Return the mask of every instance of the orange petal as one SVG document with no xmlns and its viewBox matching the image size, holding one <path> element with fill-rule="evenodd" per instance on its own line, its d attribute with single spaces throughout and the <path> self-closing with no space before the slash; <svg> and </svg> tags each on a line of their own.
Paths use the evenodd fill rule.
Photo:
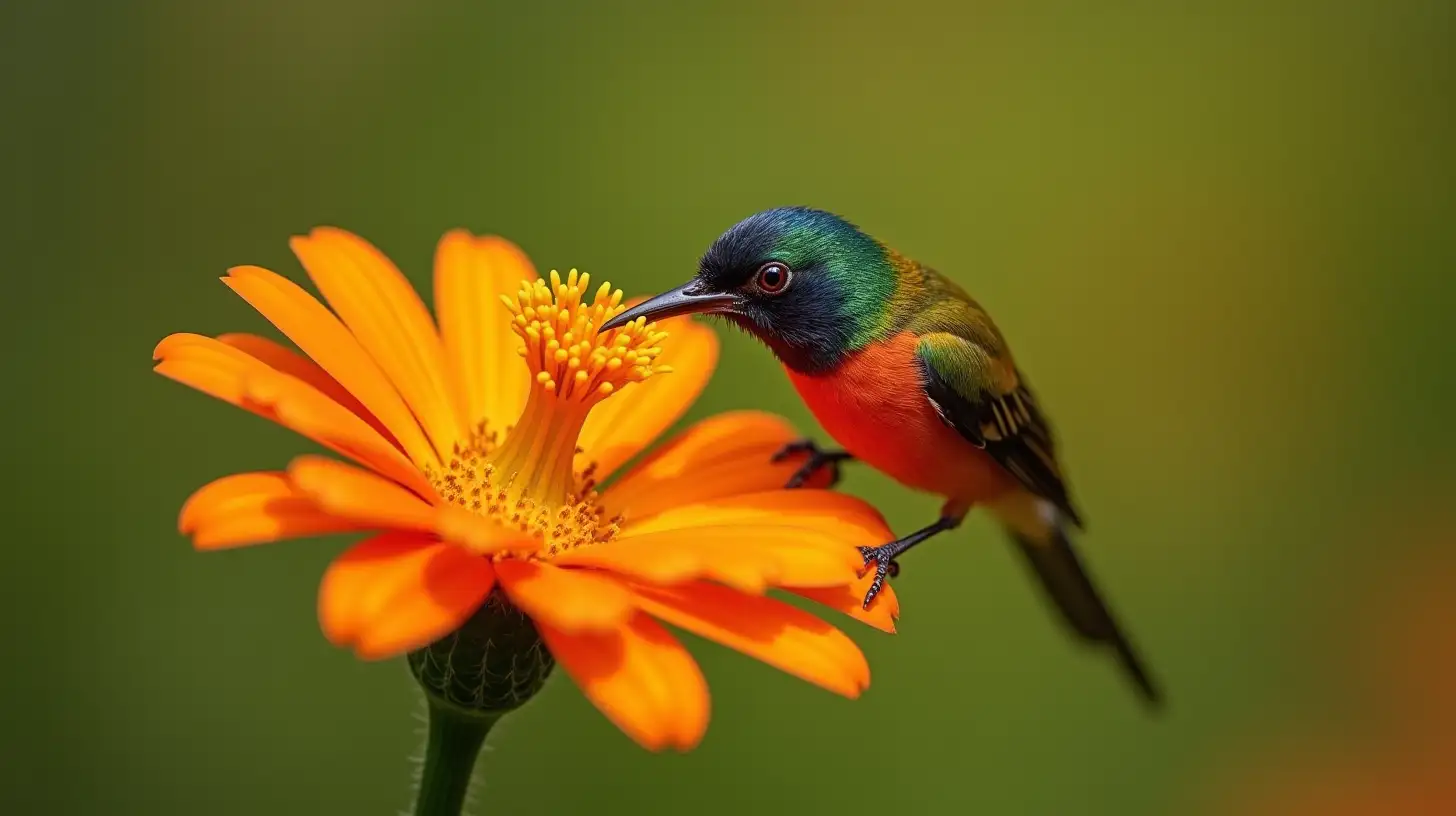
<svg viewBox="0 0 1456 816">
<path fill-rule="evenodd" d="M 793 606 L 771 598 L 743 594 L 725 587 L 704 582 L 672 588 L 637 586 L 638 608 L 671 624 L 744 653 L 795 676 L 847 697 L 856 698 L 870 683 L 868 663 L 854 642 L 833 626 Z"/>
<path fill-rule="evenodd" d="M 434 531 L 438 516 L 436 509 L 419 497 L 396 484 L 370 472 L 327 458 L 315 456 L 300 456 L 290 463 L 287 474 L 298 490 L 326 511 L 366 526 L 409 530 Z"/>
<path fill-rule="evenodd" d="M 277 472 L 256 472 L 231 475 L 214 481 L 199 489 L 185 502 L 179 517 L 179 531 L 192 537 L 194 547 L 200 550 L 213 550 L 301 537 L 358 530 L 360 526 L 349 520 L 340 518 L 324 511 L 296 490 L 285 474 Z"/>
<path fill-rule="evenodd" d="M 319 620 L 326 637 L 337 645 L 352 645 L 362 659 L 382 659 L 429 644 L 459 627 L 477 610 L 495 584 L 490 562 L 449 544 L 433 542 L 416 534 L 394 531 L 360 542 L 331 563 L 320 585 Z"/>
<path fill-rule="evenodd" d="M 204 336 L 175 333 L 159 343 L 153 355 L 163 361 L 155 368 L 157 372 L 275 422 L 406 485 L 422 495 L 433 495 L 433 489 L 416 467 L 395 446 L 361 418 L 304 381 L 282 373 L 241 350 Z"/>
<path fill-rule="evenodd" d="M 292 501 L 270 501 L 250 512 L 239 511 L 236 515 L 220 518 L 200 526 L 192 536 L 193 546 L 200 551 L 209 551 L 285 540 L 359 531 L 366 528 L 353 521 L 337 517 L 308 504 Z"/>
<path fill-rule="evenodd" d="M 653 583 L 672 584 L 702 578 L 711 578 L 746 592 L 761 593 L 769 586 L 786 585 L 803 587 L 841 586 L 855 580 L 864 562 L 858 551 L 835 533 L 800 527 L 783 527 L 775 524 L 750 522 L 737 525 L 701 526 L 640 535 L 625 531 L 616 541 L 573 550 L 555 559 L 557 564 L 596 567 Z"/>
<path fill-rule="evenodd" d="M 217 336 L 218 342 L 238 349 L 259 360 L 268 366 L 282 373 L 299 379 L 313 387 L 335 402 L 357 415 L 393 444 L 397 445 L 389 431 L 358 399 L 313 361 L 270 339 L 258 335 L 243 333 L 230 333 Z"/>
<path fill-rule="evenodd" d="M 373 620 L 384 601 L 398 587 L 385 579 L 411 571 L 404 568 L 414 566 L 413 559 L 427 560 L 432 548 L 440 545 L 417 532 L 389 531 L 357 543 L 334 560 L 324 574 L 319 588 L 318 610 L 321 627 L 326 637 L 337 646 L 351 646 L 366 625 Z"/>
<path fill-rule="evenodd" d="M 367 241 L 344 230 L 324 227 L 315 229 L 306 237 L 294 237 L 289 244 L 331 307 L 393 383 L 434 444 L 440 458 L 448 458 L 453 444 L 468 438 L 468 429 L 456 411 L 455 396 L 445 377 L 444 350 L 430 314 L 409 281 L 387 257 Z"/>
<path fill-rule="evenodd" d="M 379 366 L 335 315 L 295 283 L 261 267 L 238 267 L 230 270 L 224 282 L 264 316 L 306 354 L 358 399 L 388 430 L 417 466 L 439 466 L 438 458 L 409 408 Z"/>
<path fill-rule="evenodd" d="M 558 663 L 602 712 L 627 735 L 650 751 L 669 747 L 687 751 L 696 746 L 706 730 L 710 708 L 708 687 L 701 671 L 689 653 L 664 628 L 640 612 L 613 632 L 571 634 L 537 621 L 538 632 Z"/>
<path fill-rule="evenodd" d="M 446 504 L 436 508 L 435 532 L 443 539 L 455 543 L 476 554 L 486 555 L 509 551 L 518 555 L 534 553 L 539 549 L 542 540 L 522 531 L 517 527 L 509 527 L 456 505 Z"/>
<path fill-rule="evenodd" d="M 657 362 L 674 369 L 630 386 L 594 407 L 585 424 L 578 443 L 583 450 L 576 460 L 581 467 L 595 461 L 598 478 L 604 479 L 647 446 L 682 416 L 703 390 L 716 365 L 719 349 L 717 337 L 709 327 L 685 317 L 661 321 L 658 328 L 669 333 Z"/>
<path fill-rule="evenodd" d="M 430 532 L 476 555 L 486 555 L 509 550 L 521 554 L 534 552 L 539 546 L 539 540 L 454 505 L 434 506 L 394 484 L 372 473 L 324 457 L 302 456 L 289 465 L 288 476 L 304 495 L 330 513 L 354 520 L 359 524 L 375 528 L 385 527 Z"/>
<path fill-rule="evenodd" d="M 623 537 L 720 526 L 735 527 L 751 525 L 781 528 L 785 531 L 806 530 L 837 536 L 848 547 L 879 545 L 894 538 L 884 520 L 872 506 L 857 498 L 826 490 L 796 489 L 770 491 L 724 497 L 694 504 L 678 505 L 653 515 L 644 517 L 629 517 L 623 529 Z"/>
<path fill-rule="evenodd" d="M 247 398 L 249 402 L 270 408 L 280 423 L 304 431 L 307 436 L 321 440 L 325 446 L 371 468 L 378 473 L 408 488 L 421 497 L 434 498 L 437 492 L 420 470 L 395 446 L 362 425 L 351 428 L 348 433 L 340 433 L 339 429 L 354 422 L 345 410 L 310 389 L 299 381 L 279 376 L 259 378 L 250 376 L 247 382 Z"/>
<path fill-rule="evenodd" d="M 496 429 L 515 423 L 524 407 L 529 388 L 529 374 L 516 351 L 520 343 L 509 327 L 510 314 L 501 304 L 500 295 L 516 292 L 522 281 L 533 280 L 538 276 L 529 258 L 513 243 L 495 236 L 472 237 L 466 230 L 452 230 L 441 239 L 435 255 L 435 305 L 451 378 L 457 387 L 466 419 L 474 423 L 487 418 Z"/>
<path fill-rule="evenodd" d="M 632 595 L 621 583 L 606 574 L 580 570 L 566 570 L 544 563 L 503 558 L 496 567 L 501 583 L 512 601 L 534 620 L 547 623 L 564 632 L 573 634 L 584 631 L 609 631 L 621 626 L 633 612 Z"/>
<path fill-rule="evenodd" d="M 184 503 L 179 513 L 178 529 L 184 534 L 194 532 L 201 520 L 222 511 L 235 502 L 250 501 L 256 498 L 288 498 L 297 496 L 285 473 L 280 471 L 239 473 L 220 478 L 196 490 Z"/>
<path fill-rule="evenodd" d="M 461 627 L 484 603 L 496 581 L 490 561 L 450 545 L 437 545 L 435 552 L 418 576 L 419 584 L 402 587 L 360 633 L 355 646 L 355 655 L 366 660 L 386 659 L 428 645 Z"/>
<path fill-rule="evenodd" d="M 612 511 L 636 518 L 651 515 L 678 505 L 691 504 L 734 495 L 781 489 L 807 458 L 806 452 L 777 463 L 771 461 L 777 452 L 798 436 L 787 422 L 776 415 L 754 411 L 739 411 L 720 414 L 697 423 L 661 446 L 619 478 L 604 496 Z M 826 485 L 829 475 L 827 468 L 807 486 Z"/>
<path fill-rule="evenodd" d="M 901 614 L 898 599 L 890 582 L 886 582 L 868 609 L 863 609 L 863 600 L 874 577 L 873 571 L 869 571 L 851 584 L 829 587 L 808 588 L 804 587 L 784 587 L 788 591 L 825 606 L 842 612 L 859 621 L 893 635 L 896 631 L 895 622 Z"/>
</svg>

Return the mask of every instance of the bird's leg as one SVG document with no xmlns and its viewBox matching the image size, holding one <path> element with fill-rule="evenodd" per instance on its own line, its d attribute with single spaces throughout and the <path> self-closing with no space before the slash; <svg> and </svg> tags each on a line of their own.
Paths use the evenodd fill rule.
<svg viewBox="0 0 1456 816">
<path fill-rule="evenodd" d="M 792 476 L 785 485 L 787 490 L 800 487 L 821 470 L 830 467 L 831 475 L 829 487 L 836 485 L 841 477 L 839 463 L 853 459 L 852 455 L 846 451 L 824 451 L 811 439 L 805 438 L 787 444 L 778 450 L 770 460 L 776 464 L 796 454 L 808 453 L 808 459 Z"/>
<path fill-rule="evenodd" d="M 900 570 L 896 559 L 915 546 L 938 534 L 958 527 L 965 516 L 965 510 L 948 506 L 936 522 L 901 538 L 876 547 L 859 547 L 865 566 L 875 563 L 875 576 L 864 598 L 863 608 L 867 609 L 876 596 L 881 592 L 886 578 L 898 575 Z"/>
</svg>

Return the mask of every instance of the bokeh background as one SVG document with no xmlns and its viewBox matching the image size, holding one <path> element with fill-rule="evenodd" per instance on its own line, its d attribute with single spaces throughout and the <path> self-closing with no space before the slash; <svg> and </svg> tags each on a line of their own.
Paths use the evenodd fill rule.
<svg viewBox="0 0 1456 816">
<path fill-rule="evenodd" d="M 596 714 L 563 675 L 493 734 L 476 812 L 1051 814 L 1456 813 L 1456 599 L 1456 340 L 1455 5 L 1445 1 L 1176 3 L 516 2 L 317 0 L 78 2 L 20 0 L 0 9 L 4 184 L 4 453 L 7 469 L 0 812 L 20 814 L 387 814 L 408 808 L 419 707 L 403 663 L 362 664 L 323 641 L 313 617 L 317 579 L 343 539 L 196 555 L 175 531 L 176 509 L 193 488 L 226 472 L 278 466 L 305 447 L 288 433 L 149 373 L 151 347 L 168 332 L 268 331 L 217 279 L 229 265 L 257 263 L 303 279 L 285 239 L 319 224 L 343 225 L 380 245 L 427 291 L 434 241 L 455 225 L 512 237 L 544 268 L 577 266 L 642 293 L 682 281 L 717 232 L 758 208 L 801 202 L 835 210 L 967 285 L 992 309 L 1053 413 L 1090 531 L 1084 541 L 1091 566 L 1169 688 L 1171 707 L 1161 719 L 1143 712 L 1108 663 L 1068 643 L 984 518 L 906 559 L 899 635 L 856 630 L 876 675 L 861 701 L 844 701 L 695 640 L 714 691 L 715 717 L 706 742 L 690 756 L 645 754 Z M 817 430 L 766 351 L 728 331 L 720 371 L 689 420 L 728 408 L 765 407 Z M 937 503 L 854 468 L 844 486 L 879 503 L 899 531 L 925 524 Z"/>
</svg>

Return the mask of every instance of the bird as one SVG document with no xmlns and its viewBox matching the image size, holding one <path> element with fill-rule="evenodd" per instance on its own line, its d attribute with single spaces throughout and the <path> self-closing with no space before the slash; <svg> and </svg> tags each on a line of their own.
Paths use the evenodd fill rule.
<svg viewBox="0 0 1456 816">
<path fill-rule="evenodd" d="M 866 568 L 876 570 L 863 602 L 867 608 L 889 578 L 900 574 L 899 559 L 922 542 L 958 527 L 972 508 L 985 507 L 1003 529 L 1072 635 L 1111 651 L 1144 703 L 1159 707 L 1163 693 L 1092 579 L 1071 538 L 1085 526 L 1072 500 L 1051 424 L 1003 335 L 984 308 L 952 279 L 879 241 L 842 216 L 820 209 L 793 205 L 761 211 L 739 221 L 710 244 L 689 282 L 643 301 L 603 324 L 602 330 L 689 314 L 720 316 L 759 339 L 781 363 L 802 400 L 842 450 L 825 450 L 808 437 L 788 444 L 775 457 L 809 454 L 787 485 L 794 488 L 827 467 L 837 482 L 841 462 L 862 462 L 911 489 L 938 496 L 944 501 L 935 522 L 888 543 L 859 549 Z"/>
</svg>

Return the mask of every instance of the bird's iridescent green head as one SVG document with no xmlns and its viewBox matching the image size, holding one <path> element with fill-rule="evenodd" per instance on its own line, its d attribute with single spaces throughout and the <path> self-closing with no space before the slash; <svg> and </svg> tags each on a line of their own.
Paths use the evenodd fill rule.
<svg viewBox="0 0 1456 816">
<path fill-rule="evenodd" d="M 650 320 L 690 313 L 722 315 L 764 341 L 784 363 L 797 370 L 811 373 L 833 368 L 843 355 L 877 339 L 898 283 L 887 249 L 841 216 L 800 206 L 767 210 L 748 217 L 721 235 L 700 259 L 698 273 L 690 282 L 633 308 L 608 323 L 605 329 L 643 316 Z"/>
</svg>

